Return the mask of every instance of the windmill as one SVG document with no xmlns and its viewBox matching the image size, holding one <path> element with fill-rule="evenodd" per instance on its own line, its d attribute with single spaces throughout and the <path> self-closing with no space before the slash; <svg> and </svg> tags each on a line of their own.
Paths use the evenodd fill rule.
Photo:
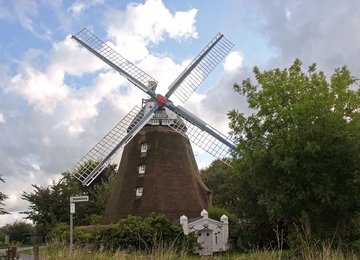
<svg viewBox="0 0 360 260">
<path fill-rule="evenodd" d="M 162 213 L 174 219 L 184 214 L 188 216 L 197 216 L 202 209 L 211 206 L 211 193 L 202 181 L 196 165 L 190 142 L 195 144 L 217 158 L 228 164 L 231 152 L 234 148 L 232 141 L 183 107 L 174 105 L 170 98 L 174 94 L 183 104 L 227 54 L 233 46 L 222 34 L 218 33 L 210 42 L 174 81 L 169 87 L 168 91 L 164 96 L 156 93 L 157 81 L 127 60 L 84 27 L 78 34 L 72 36 L 73 39 L 117 71 L 128 80 L 147 94 L 149 98 L 143 101 L 142 106 L 136 106 L 100 141 L 77 163 L 72 170 L 73 176 L 86 186 L 90 185 L 93 181 L 111 161 L 120 150 L 124 149 L 113 189 L 106 206 L 103 223 L 114 223 L 130 214 L 134 215 L 145 216 L 152 211 Z M 94 169 L 89 161 L 99 162 Z"/>
</svg>

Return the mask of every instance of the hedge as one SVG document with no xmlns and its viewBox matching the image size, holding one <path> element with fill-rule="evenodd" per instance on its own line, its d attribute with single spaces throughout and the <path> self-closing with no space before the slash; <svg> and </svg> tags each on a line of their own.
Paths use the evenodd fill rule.
<svg viewBox="0 0 360 260">
<path fill-rule="evenodd" d="M 130 216 L 126 219 L 122 219 L 117 224 L 87 226 L 75 227 L 73 236 L 74 246 L 89 247 L 95 249 L 102 248 L 108 250 L 115 250 L 119 249 L 126 250 L 152 250 L 161 247 L 175 249 L 173 250 L 184 249 L 190 251 L 196 243 L 195 237 L 191 236 L 184 236 L 180 225 L 174 223 L 163 215 L 152 213 L 147 218 L 141 219 L 140 217 Z M 58 223 L 52 230 L 48 236 L 52 240 L 65 241 L 66 243 L 69 239 L 69 225 L 64 223 Z"/>
</svg>

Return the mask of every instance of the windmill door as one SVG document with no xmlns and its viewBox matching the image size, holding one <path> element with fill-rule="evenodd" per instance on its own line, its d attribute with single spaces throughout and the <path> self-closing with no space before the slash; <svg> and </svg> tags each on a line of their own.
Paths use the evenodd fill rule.
<svg viewBox="0 0 360 260">
<path fill-rule="evenodd" d="M 200 244 L 201 248 L 200 255 L 213 255 L 212 236 L 212 230 L 199 230 L 198 233 L 198 243 Z"/>
</svg>

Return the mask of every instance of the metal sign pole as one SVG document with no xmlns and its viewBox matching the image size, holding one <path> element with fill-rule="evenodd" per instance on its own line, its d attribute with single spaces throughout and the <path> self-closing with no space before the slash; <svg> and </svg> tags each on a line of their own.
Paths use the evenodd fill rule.
<svg viewBox="0 0 360 260">
<path fill-rule="evenodd" d="M 69 249 L 72 250 L 73 244 L 73 214 L 75 214 L 75 203 L 80 202 L 84 202 L 89 201 L 89 197 L 87 196 L 76 196 L 74 197 L 70 197 L 70 244 Z"/>
<path fill-rule="evenodd" d="M 73 242 L 73 215 L 75 212 L 75 203 L 71 202 L 70 205 L 70 245 L 69 247 L 70 251 L 72 250 Z"/>
<path fill-rule="evenodd" d="M 69 246 L 71 252 L 72 249 L 73 241 L 73 215 L 74 214 L 70 213 L 70 248 Z"/>
</svg>

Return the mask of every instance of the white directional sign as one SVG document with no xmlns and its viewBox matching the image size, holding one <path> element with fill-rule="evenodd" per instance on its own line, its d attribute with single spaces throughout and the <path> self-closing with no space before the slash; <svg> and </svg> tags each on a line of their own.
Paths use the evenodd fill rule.
<svg viewBox="0 0 360 260">
<path fill-rule="evenodd" d="M 89 197 L 87 196 L 76 196 L 74 197 L 70 197 L 70 202 L 76 203 L 77 202 L 84 202 L 89 200 Z"/>
<path fill-rule="evenodd" d="M 73 214 L 75 213 L 75 203 L 70 203 L 70 213 Z"/>
</svg>

